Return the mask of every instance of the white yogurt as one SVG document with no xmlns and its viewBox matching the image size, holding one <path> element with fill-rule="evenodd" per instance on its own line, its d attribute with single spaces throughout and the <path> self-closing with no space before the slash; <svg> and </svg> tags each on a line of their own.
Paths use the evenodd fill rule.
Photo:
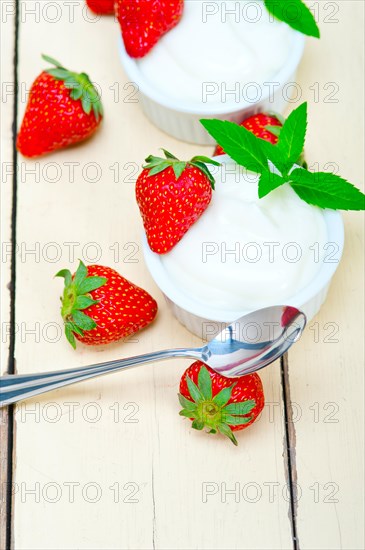
<svg viewBox="0 0 365 550">
<path fill-rule="evenodd" d="M 327 241 L 327 230 L 322 210 L 303 202 L 287 183 L 262 199 L 258 199 L 258 175 L 248 173 L 232 162 L 219 167 L 216 176 L 216 187 L 211 203 L 200 219 L 192 226 L 182 239 L 168 254 L 159 257 L 174 284 L 187 295 L 201 304 L 223 310 L 249 310 L 276 304 L 282 304 L 312 281 L 321 267 L 324 255 L 324 247 Z"/>
<path fill-rule="evenodd" d="M 141 72 L 152 87 L 167 97 L 194 105 L 228 103 L 237 103 L 243 100 L 249 101 L 260 100 L 257 96 L 262 92 L 269 92 L 272 79 L 285 64 L 289 57 L 296 32 L 286 24 L 273 19 L 261 1 L 235 0 L 209 2 L 201 0 L 186 0 L 183 16 L 178 25 L 164 35 L 148 55 L 137 61 Z"/>
</svg>

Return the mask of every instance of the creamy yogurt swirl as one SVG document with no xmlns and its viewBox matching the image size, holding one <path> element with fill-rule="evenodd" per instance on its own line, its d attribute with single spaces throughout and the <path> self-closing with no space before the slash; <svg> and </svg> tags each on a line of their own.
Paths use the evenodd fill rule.
<svg viewBox="0 0 365 550">
<path fill-rule="evenodd" d="M 327 229 L 322 210 L 303 202 L 287 183 L 260 200 L 258 197 L 258 176 L 247 172 L 232 161 L 216 169 L 216 186 L 211 203 L 200 219 L 192 226 L 182 239 L 168 254 L 159 257 L 172 281 L 181 291 L 200 304 L 222 310 L 249 310 L 276 304 L 282 304 L 311 282 L 321 267 L 324 255 L 324 247 L 327 241 Z"/>
<path fill-rule="evenodd" d="M 186 0 L 182 19 L 178 25 L 166 34 L 162 38 L 148 55 L 136 61 L 147 82 L 155 89 L 167 97 L 192 104 L 202 104 L 237 103 L 239 99 L 253 101 L 259 90 L 269 92 L 270 81 L 285 64 L 290 54 L 296 32 L 286 24 L 272 18 L 262 2 L 224 0 L 212 2 L 200 0 Z"/>
</svg>

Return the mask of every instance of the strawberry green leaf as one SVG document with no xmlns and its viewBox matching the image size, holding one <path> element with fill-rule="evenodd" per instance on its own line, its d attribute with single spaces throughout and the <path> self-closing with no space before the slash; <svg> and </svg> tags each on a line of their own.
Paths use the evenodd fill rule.
<svg viewBox="0 0 365 550">
<path fill-rule="evenodd" d="M 224 415 L 223 418 L 225 422 L 231 426 L 239 426 L 244 425 L 248 423 L 252 420 L 252 417 L 242 417 L 238 416 Z"/>
<path fill-rule="evenodd" d="M 172 154 L 168 151 L 162 148 L 161 150 L 162 150 L 165 155 L 165 156 L 167 159 L 171 159 L 178 160 L 177 157 Z"/>
<path fill-rule="evenodd" d="M 192 428 L 196 429 L 197 430 L 202 430 L 204 427 L 204 422 L 196 419 L 197 420 L 194 420 L 192 424 Z"/>
<path fill-rule="evenodd" d="M 180 178 L 186 167 L 186 163 L 184 162 L 178 162 L 173 164 L 173 168 L 176 180 L 177 180 Z"/>
<path fill-rule="evenodd" d="M 280 135 L 281 130 L 281 126 L 275 126 L 269 125 L 265 127 L 266 130 L 271 133 L 277 137 L 281 136 Z"/>
<path fill-rule="evenodd" d="M 216 405 L 222 407 L 226 405 L 231 397 L 232 391 L 234 387 L 237 384 L 233 384 L 232 386 L 222 389 L 218 394 L 214 396 L 213 400 Z"/>
<path fill-rule="evenodd" d="M 76 349 L 76 341 L 72 330 L 72 326 L 68 323 L 66 324 L 65 325 L 65 334 L 67 339 L 73 348 Z"/>
<path fill-rule="evenodd" d="M 275 173 L 268 171 L 262 173 L 259 180 L 259 184 L 258 188 L 259 198 L 262 198 L 268 194 L 275 189 L 284 184 L 287 180 L 281 176 Z"/>
<path fill-rule="evenodd" d="M 301 199 L 310 204 L 325 208 L 344 210 L 365 210 L 365 195 L 358 189 L 346 180 L 336 175 L 330 173 L 320 172 L 313 173 L 303 169 L 299 168 L 292 171 L 289 177 L 291 185 Z"/>
<path fill-rule="evenodd" d="M 60 68 L 56 68 L 54 69 L 48 69 L 46 72 L 58 80 L 64 80 L 68 77 L 69 73 L 66 69 Z"/>
<path fill-rule="evenodd" d="M 73 88 L 70 94 L 71 98 L 75 100 L 80 99 L 83 93 L 81 88 L 79 87 L 77 88 Z"/>
<path fill-rule="evenodd" d="M 264 0 L 264 3 L 269 12 L 273 14 L 279 20 L 283 21 L 296 30 L 306 35 L 311 36 L 316 38 L 320 38 L 320 31 L 313 15 L 309 9 L 302 0 Z"/>
<path fill-rule="evenodd" d="M 240 415 L 245 415 L 249 413 L 255 406 L 256 404 L 255 400 L 247 400 L 247 401 L 235 403 L 228 404 L 224 409 L 225 412 L 229 414 Z"/>
<path fill-rule="evenodd" d="M 72 275 L 70 271 L 66 269 L 63 269 L 56 274 L 55 277 L 63 277 L 65 280 L 65 286 L 69 286 L 71 284 L 72 280 Z"/>
<path fill-rule="evenodd" d="M 94 276 L 90 276 L 81 281 L 81 283 L 77 286 L 78 294 L 80 295 L 85 294 L 97 289 L 106 284 L 108 278 L 104 277 Z"/>
<path fill-rule="evenodd" d="M 205 156 L 196 156 L 192 158 L 190 162 L 192 163 L 196 163 L 197 162 L 207 164 L 211 164 L 215 166 L 221 166 L 221 163 L 210 158 Z"/>
<path fill-rule="evenodd" d="M 158 174 L 171 167 L 171 165 L 170 163 L 165 161 L 166 162 L 161 162 L 160 164 L 155 166 L 150 169 L 149 168 L 149 172 L 148 176 L 150 177 Z"/>
<path fill-rule="evenodd" d="M 211 400 L 212 398 L 212 380 L 210 375 L 209 372 L 205 366 L 201 366 L 198 376 L 198 386 L 201 392 L 206 400 Z"/>
<path fill-rule="evenodd" d="M 74 281 L 74 283 L 77 289 L 81 283 L 87 276 L 87 268 L 84 263 L 80 260 L 79 265 L 75 274 Z"/>
<path fill-rule="evenodd" d="M 41 55 L 42 59 L 51 64 L 57 66 L 55 67 L 59 67 L 63 68 L 62 64 L 58 62 L 58 61 L 51 57 L 47 55 L 43 54 Z"/>
<path fill-rule="evenodd" d="M 74 309 L 81 310 L 85 309 L 93 305 L 98 303 L 98 301 L 92 299 L 87 296 L 82 295 L 78 295 L 76 299 L 74 305 Z"/>
<path fill-rule="evenodd" d="M 179 412 L 180 417 L 181 416 L 183 416 L 190 419 L 191 418 L 196 418 L 196 413 L 193 411 L 186 409 L 184 409 Z"/>
<path fill-rule="evenodd" d="M 218 425 L 218 429 L 221 434 L 227 436 L 233 443 L 233 444 L 237 446 L 239 444 L 238 443 L 232 431 L 228 425 L 223 423 Z"/>
<path fill-rule="evenodd" d="M 70 321 L 68 324 L 69 324 L 73 332 L 81 336 L 85 335 L 84 334 L 83 330 L 79 328 L 76 324 Z"/>
<path fill-rule="evenodd" d="M 182 407 L 191 411 L 196 409 L 196 403 L 189 400 L 185 398 L 182 394 L 178 394 L 179 401 Z"/>
<path fill-rule="evenodd" d="M 186 380 L 190 395 L 195 402 L 198 403 L 203 400 L 204 400 L 204 397 L 202 393 L 198 387 L 192 380 L 191 378 L 187 376 Z"/>
<path fill-rule="evenodd" d="M 84 112 L 87 114 L 90 114 L 91 110 L 91 102 L 89 97 L 85 95 L 83 95 L 81 99 L 82 104 Z"/>
<path fill-rule="evenodd" d="M 268 162 L 263 140 L 258 138 L 245 128 L 232 122 L 213 119 L 202 119 L 200 122 L 208 132 L 232 159 L 249 170 L 260 173 L 268 168 Z"/>
<path fill-rule="evenodd" d="M 80 311 L 76 310 L 72 312 L 72 314 L 73 320 L 79 328 L 86 331 L 94 329 L 97 326 L 94 320 L 89 317 Z"/>
<path fill-rule="evenodd" d="M 300 156 L 304 148 L 307 125 L 307 103 L 305 102 L 292 112 L 286 120 L 281 130 L 277 148 L 283 158 L 284 164 L 284 171 L 287 173 Z"/>
</svg>

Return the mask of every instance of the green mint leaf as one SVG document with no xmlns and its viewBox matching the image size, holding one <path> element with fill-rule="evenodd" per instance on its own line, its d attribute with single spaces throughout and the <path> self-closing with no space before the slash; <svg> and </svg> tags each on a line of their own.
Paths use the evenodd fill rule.
<svg viewBox="0 0 365 550">
<path fill-rule="evenodd" d="M 89 317 L 80 311 L 76 310 L 72 312 L 72 314 L 73 320 L 77 326 L 83 330 L 88 331 L 93 329 L 97 326 L 94 320 Z"/>
<path fill-rule="evenodd" d="M 239 444 L 238 443 L 232 431 L 228 425 L 223 423 L 218 425 L 218 429 L 220 433 L 226 436 L 231 440 L 233 444 L 237 446 Z"/>
<path fill-rule="evenodd" d="M 212 381 L 209 372 L 205 366 L 202 366 L 199 372 L 198 377 L 198 385 L 201 392 L 206 400 L 211 400 L 212 398 Z"/>
<path fill-rule="evenodd" d="M 202 119 L 200 122 L 208 132 L 224 150 L 228 155 L 240 165 L 256 173 L 260 173 L 268 168 L 268 161 L 264 146 L 264 140 L 258 138 L 245 128 L 232 122 L 213 119 Z"/>
<path fill-rule="evenodd" d="M 264 3 L 268 11 L 278 19 L 283 21 L 296 30 L 306 35 L 315 37 L 316 38 L 320 38 L 320 31 L 313 15 L 309 9 L 302 0 L 264 0 Z"/>
<path fill-rule="evenodd" d="M 310 204 L 325 208 L 344 210 L 365 210 L 365 195 L 358 189 L 346 180 L 336 175 L 329 173 L 319 172 L 312 173 L 304 169 L 298 168 L 293 171 L 289 176 L 291 185 L 301 199 Z"/>
<path fill-rule="evenodd" d="M 237 403 L 232 403 L 227 405 L 224 409 L 225 412 L 229 414 L 238 415 L 245 415 L 249 413 L 256 405 L 256 404 L 255 400 L 248 400 L 243 402 Z"/>
<path fill-rule="evenodd" d="M 74 303 L 73 309 L 82 310 L 87 308 L 93 305 L 98 303 L 98 301 L 92 299 L 87 296 L 80 295 L 79 297 L 78 295 Z"/>
<path fill-rule="evenodd" d="M 266 171 L 261 174 L 259 181 L 258 188 L 258 192 L 259 198 L 262 198 L 268 194 L 275 189 L 287 182 L 287 180 L 281 176 L 275 173 L 268 171 Z"/>
<path fill-rule="evenodd" d="M 235 385 L 234 383 L 232 386 L 222 389 L 218 394 L 214 396 L 213 400 L 216 405 L 222 407 L 226 405 L 231 397 L 232 391 Z"/>
<path fill-rule="evenodd" d="M 276 146 L 280 155 L 282 156 L 284 164 L 281 171 L 288 172 L 301 155 L 304 148 L 307 125 L 307 103 L 305 102 L 292 112 L 286 120 L 281 130 L 278 145 Z"/>
<path fill-rule="evenodd" d="M 198 403 L 204 399 L 203 395 L 200 390 L 190 377 L 187 376 L 186 379 L 189 392 L 193 400 L 197 403 Z"/>
<path fill-rule="evenodd" d="M 85 279 L 77 286 L 78 294 L 83 295 L 81 294 L 86 294 L 101 287 L 102 286 L 107 282 L 107 277 L 91 276 Z"/>
<path fill-rule="evenodd" d="M 183 395 L 179 394 L 178 395 L 179 401 L 181 406 L 185 409 L 192 411 L 196 409 L 196 403 L 193 402 L 184 397 Z"/>
</svg>

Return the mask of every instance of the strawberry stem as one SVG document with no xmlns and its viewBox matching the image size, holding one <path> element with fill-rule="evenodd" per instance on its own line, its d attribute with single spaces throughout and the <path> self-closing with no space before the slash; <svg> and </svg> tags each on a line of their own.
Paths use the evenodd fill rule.
<svg viewBox="0 0 365 550">
<path fill-rule="evenodd" d="M 187 166 L 193 166 L 199 169 L 208 178 L 213 190 L 215 187 L 215 180 L 206 164 L 211 164 L 215 166 L 220 166 L 220 163 L 205 156 L 195 156 L 189 161 L 182 161 L 166 150 L 162 149 L 165 155 L 165 158 L 161 157 L 156 157 L 152 155 L 148 156 L 145 160 L 146 164 L 142 167 L 149 171 L 149 176 L 153 176 L 171 167 L 174 172 L 176 180 L 178 180 Z"/>
</svg>

